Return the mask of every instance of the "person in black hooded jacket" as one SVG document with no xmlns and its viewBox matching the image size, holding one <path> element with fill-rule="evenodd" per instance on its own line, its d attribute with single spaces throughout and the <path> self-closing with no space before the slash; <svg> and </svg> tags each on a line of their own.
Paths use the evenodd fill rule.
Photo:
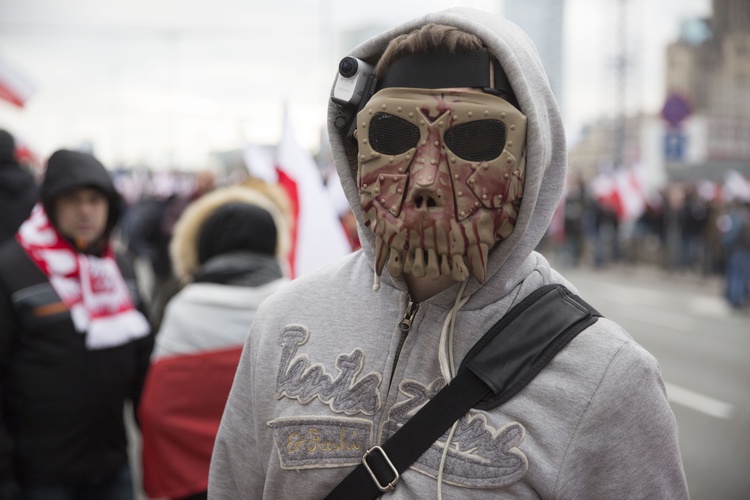
<svg viewBox="0 0 750 500">
<path fill-rule="evenodd" d="M 36 182 L 32 174 L 23 168 L 18 162 L 15 156 L 15 141 L 11 134 L 4 130 L 0 129 L 0 243 L 12 238 L 20 225 L 29 215 L 36 201 L 38 195 Z"/>
<path fill-rule="evenodd" d="M 153 335 L 138 294 L 132 266 L 113 251 L 110 235 L 120 216 L 120 198 L 105 167 L 91 155 L 60 149 L 49 158 L 39 200 L 13 239 L 0 247 L 0 499 L 85 499 L 128 500 L 133 498 L 124 415 L 125 404 L 128 399 L 137 407 L 153 344 Z"/>
</svg>

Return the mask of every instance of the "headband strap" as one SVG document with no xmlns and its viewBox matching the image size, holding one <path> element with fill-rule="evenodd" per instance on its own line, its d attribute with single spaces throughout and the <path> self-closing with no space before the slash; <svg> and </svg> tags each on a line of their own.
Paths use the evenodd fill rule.
<svg viewBox="0 0 750 500">
<path fill-rule="evenodd" d="M 515 99 L 511 86 L 501 66 L 490 54 L 487 50 L 452 53 L 428 53 L 414 54 L 395 61 L 388 69 L 385 76 L 378 82 L 378 90 L 390 87 L 424 88 L 429 89 L 463 87 L 477 88 L 500 91 L 508 94 Z M 490 81 L 490 60 L 494 60 L 494 86 Z"/>
</svg>

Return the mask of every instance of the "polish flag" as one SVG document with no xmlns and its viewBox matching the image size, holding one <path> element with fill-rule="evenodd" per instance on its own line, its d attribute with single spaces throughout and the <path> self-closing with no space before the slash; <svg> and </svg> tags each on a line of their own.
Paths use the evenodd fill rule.
<svg viewBox="0 0 750 500">
<path fill-rule="evenodd" d="M 278 183 L 286 192 L 291 202 L 294 225 L 290 255 L 290 272 L 292 277 L 297 277 L 336 260 L 350 253 L 352 249 L 329 192 L 326 189 L 319 169 L 311 155 L 297 141 L 287 112 L 285 109 L 282 137 L 276 149 L 275 159 L 270 157 L 263 149 L 255 145 L 248 146 L 244 152 L 244 158 L 250 174 L 272 183 Z"/>
<path fill-rule="evenodd" d="M 616 180 L 621 206 L 621 220 L 635 220 L 645 211 L 647 196 L 642 168 L 634 167 L 633 168 L 617 171 Z"/>
<path fill-rule="evenodd" d="M 590 187 L 593 197 L 601 204 L 613 208 L 617 214 L 619 220 L 622 211 L 620 198 L 615 179 L 615 176 L 610 172 L 598 174 L 591 182 Z"/>
<path fill-rule="evenodd" d="M 23 108 L 26 102 L 35 90 L 33 83 L 15 67 L 14 67 L 5 60 L 0 57 L 0 100 L 5 100 L 19 107 Z"/>
<path fill-rule="evenodd" d="M 614 208 L 619 220 L 624 221 L 634 220 L 642 214 L 646 207 L 647 194 L 642 170 L 638 168 L 619 169 L 616 173 L 602 173 L 593 179 L 591 186 L 592 193 L 599 202 Z"/>
</svg>

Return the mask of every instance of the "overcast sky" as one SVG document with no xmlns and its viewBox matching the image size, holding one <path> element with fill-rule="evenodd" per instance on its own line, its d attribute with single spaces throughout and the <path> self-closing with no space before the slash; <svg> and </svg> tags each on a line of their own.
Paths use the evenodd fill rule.
<svg viewBox="0 0 750 500">
<path fill-rule="evenodd" d="M 26 142 L 43 158 L 59 147 L 75 148 L 87 141 L 93 145 L 95 154 L 109 166 L 141 162 L 156 168 L 171 166 L 194 169 L 206 166 L 209 152 L 240 148 L 248 142 L 275 143 L 279 137 L 285 102 L 299 140 L 307 147 L 316 148 L 324 120 L 329 88 L 339 60 L 346 52 L 344 32 L 372 26 L 377 32 L 427 12 L 460 5 L 502 13 L 503 1 L 378 0 L 371 2 L 332 0 L 213 0 L 206 2 L 194 0 L 0 0 L 0 58 L 20 70 L 37 88 L 24 110 L 0 101 L 0 128 L 6 128 Z M 571 138 L 584 123 L 615 111 L 614 72 L 616 0 L 567 0 L 564 48 L 564 119 Z M 630 106 L 657 113 L 664 99 L 663 70 L 665 45 L 676 38 L 681 20 L 710 14 L 710 0 L 629 0 L 631 63 Z"/>
</svg>

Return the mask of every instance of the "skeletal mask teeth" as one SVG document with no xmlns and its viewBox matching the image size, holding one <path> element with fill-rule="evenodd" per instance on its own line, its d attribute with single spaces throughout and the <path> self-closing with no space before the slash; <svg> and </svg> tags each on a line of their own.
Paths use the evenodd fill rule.
<svg viewBox="0 0 750 500">
<path fill-rule="evenodd" d="M 440 269 L 438 255 L 434 249 L 427 249 L 427 267 L 426 272 L 427 276 L 431 279 L 437 279 L 440 275 Z"/>
<path fill-rule="evenodd" d="M 392 249 L 398 249 L 399 254 L 404 253 L 407 246 L 407 231 L 399 232 L 395 234 L 391 234 L 388 239 L 389 243 L 388 246 Z"/>
<path fill-rule="evenodd" d="M 451 269 L 450 260 L 448 255 L 441 255 L 440 258 L 440 273 L 443 275 L 451 275 Z"/>
<path fill-rule="evenodd" d="M 508 237 L 512 232 L 514 228 L 514 223 L 507 219 L 502 223 L 502 226 L 497 230 L 496 235 L 497 239 L 504 239 Z"/>
<path fill-rule="evenodd" d="M 389 258 L 387 264 L 387 268 L 390 275 L 394 277 L 398 277 L 402 274 L 404 265 L 402 253 L 392 248 L 391 247 Z"/>
<path fill-rule="evenodd" d="M 477 245 L 473 245 L 468 248 L 468 256 L 472 271 L 475 276 L 480 283 L 483 283 L 486 277 L 486 270 L 489 248 L 487 244 L 481 243 Z"/>
<path fill-rule="evenodd" d="M 414 257 L 412 252 L 410 251 L 406 251 L 404 257 L 403 272 L 406 273 L 411 273 L 412 271 L 413 266 L 414 262 Z"/>
<path fill-rule="evenodd" d="M 462 281 L 466 280 L 469 276 L 469 271 L 467 266 L 462 255 L 453 255 L 452 258 L 453 263 L 452 276 L 454 280 L 458 281 Z"/>
<path fill-rule="evenodd" d="M 424 277 L 426 274 L 426 266 L 424 256 L 424 250 L 421 248 L 416 248 L 414 254 L 414 261 L 412 267 L 412 273 L 417 277 Z"/>
<path fill-rule="evenodd" d="M 375 271 L 378 276 L 380 276 L 385 265 L 387 261 L 389 251 L 384 241 L 381 237 L 377 236 L 375 237 L 376 243 L 376 254 Z"/>
</svg>

